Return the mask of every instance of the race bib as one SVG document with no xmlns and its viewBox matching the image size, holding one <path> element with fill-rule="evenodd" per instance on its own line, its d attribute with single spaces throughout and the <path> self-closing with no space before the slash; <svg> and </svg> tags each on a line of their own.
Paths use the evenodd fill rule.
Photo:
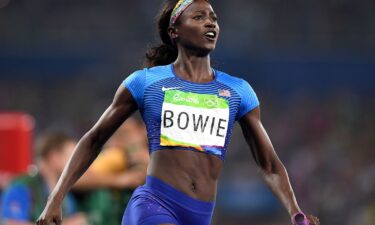
<svg viewBox="0 0 375 225">
<path fill-rule="evenodd" d="M 216 147 L 220 148 L 224 147 L 227 133 L 229 117 L 229 106 L 228 101 L 215 95 L 205 94 L 200 94 L 175 90 L 166 90 L 165 93 L 161 117 L 161 127 L 160 146 L 175 146 L 192 147 L 203 152 L 206 147 Z"/>
</svg>

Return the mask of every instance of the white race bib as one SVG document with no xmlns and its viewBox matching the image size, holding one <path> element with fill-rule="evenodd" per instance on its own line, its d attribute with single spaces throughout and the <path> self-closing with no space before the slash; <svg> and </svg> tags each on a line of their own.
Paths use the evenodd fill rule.
<svg viewBox="0 0 375 225">
<path fill-rule="evenodd" d="M 192 147 L 203 152 L 205 147 L 224 147 L 228 128 L 229 118 L 229 106 L 228 101 L 215 95 L 205 94 L 200 94 L 188 92 L 184 92 L 177 90 L 166 90 L 165 93 L 161 117 L 161 127 L 160 146 L 175 146 Z"/>
</svg>

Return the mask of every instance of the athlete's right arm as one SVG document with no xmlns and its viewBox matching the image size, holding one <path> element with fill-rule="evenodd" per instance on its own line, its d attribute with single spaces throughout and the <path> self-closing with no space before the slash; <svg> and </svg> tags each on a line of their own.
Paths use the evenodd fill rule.
<svg viewBox="0 0 375 225">
<path fill-rule="evenodd" d="M 112 103 L 106 110 L 95 125 L 80 139 L 58 182 L 49 197 L 45 208 L 37 222 L 38 225 L 48 225 L 53 222 L 56 224 L 61 224 L 61 205 L 64 197 L 73 185 L 88 168 L 100 152 L 103 145 L 108 139 L 117 129 L 137 108 L 137 104 L 128 90 L 121 85 L 118 89 Z"/>
</svg>

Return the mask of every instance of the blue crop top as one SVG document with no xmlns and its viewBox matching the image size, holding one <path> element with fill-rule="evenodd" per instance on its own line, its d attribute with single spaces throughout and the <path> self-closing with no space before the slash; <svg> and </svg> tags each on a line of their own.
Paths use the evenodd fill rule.
<svg viewBox="0 0 375 225">
<path fill-rule="evenodd" d="M 184 80 L 175 75 L 173 65 L 169 65 L 143 69 L 135 72 L 129 76 L 124 80 L 123 84 L 130 92 L 137 104 L 146 126 L 148 135 L 149 147 L 150 152 L 166 149 L 177 149 L 197 151 L 215 155 L 224 160 L 227 148 L 231 135 L 234 122 L 238 120 L 248 112 L 259 106 L 259 101 L 254 91 L 249 84 L 245 80 L 231 76 L 218 70 L 214 70 L 215 77 L 213 81 L 206 83 L 196 83 Z"/>
</svg>

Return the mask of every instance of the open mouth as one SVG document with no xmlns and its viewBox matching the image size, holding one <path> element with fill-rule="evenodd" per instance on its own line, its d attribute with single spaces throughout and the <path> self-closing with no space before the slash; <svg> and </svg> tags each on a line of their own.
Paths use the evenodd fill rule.
<svg viewBox="0 0 375 225">
<path fill-rule="evenodd" d="M 204 34 L 207 38 L 211 40 L 215 40 L 215 39 L 217 35 L 218 34 L 214 31 L 209 31 Z"/>
</svg>

